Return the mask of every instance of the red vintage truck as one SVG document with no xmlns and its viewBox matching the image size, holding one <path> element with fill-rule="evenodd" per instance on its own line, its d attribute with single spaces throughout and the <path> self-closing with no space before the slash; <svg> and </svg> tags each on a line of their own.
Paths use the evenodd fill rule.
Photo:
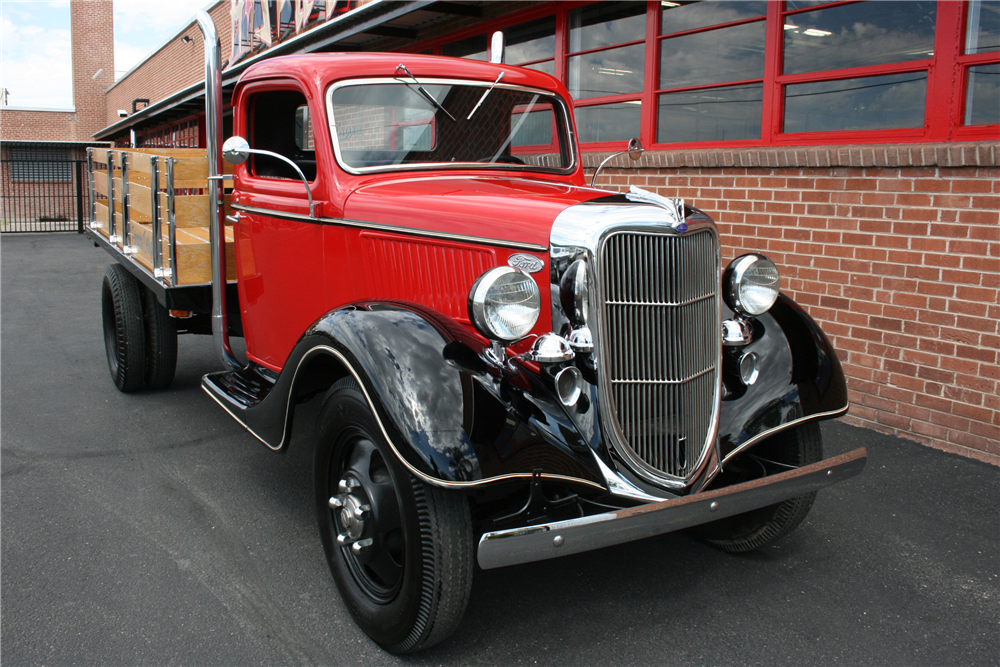
<svg viewBox="0 0 1000 667">
<path fill-rule="evenodd" d="M 323 403 L 315 430 L 315 500 L 325 556 L 347 607 L 363 630 L 389 652 L 411 652 L 441 641 L 455 629 L 466 607 L 475 563 L 490 568 L 560 556 L 685 528 L 728 552 L 755 550 L 793 529 L 807 514 L 818 489 L 859 473 L 867 457 L 863 449 L 823 461 L 818 423 L 848 410 L 846 383 L 835 352 L 815 322 L 779 290 L 778 268 L 761 254 L 747 254 L 721 267 L 718 233 L 711 219 L 693 207 L 634 188 L 625 194 L 594 189 L 586 184 L 566 89 L 546 73 L 498 64 L 410 54 L 325 54 L 268 59 L 247 69 L 233 93 L 233 136 L 221 146 L 218 39 L 207 15 L 199 14 L 206 50 L 208 149 L 91 151 L 91 238 L 115 257 L 102 284 L 105 345 L 113 381 L 122 392 L 168 386 L 173 377 L 179 333 L 213 334 L 223 369 L 203 377 L 206 394 L 271 450 L 286 450 L 296 405 L 315 397 Z M 245 337 L 246 359 L 236 359 L 229 336 Z M 220 173 L 222 153 L 233 174 Z"/>
</svg>

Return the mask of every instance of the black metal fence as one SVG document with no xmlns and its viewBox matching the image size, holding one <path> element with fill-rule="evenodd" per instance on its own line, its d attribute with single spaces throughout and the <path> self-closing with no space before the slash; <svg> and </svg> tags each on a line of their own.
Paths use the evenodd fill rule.
<svg viewBox="0 0 1000 667">
<path fill-rule="evenodd" d="M 9 159 L 0 161 L 0 233 L 37 232 L 83 232 L 88 193 L 87 186 L 86 162 L 82 160 L 25 160 Z"/>
</svg>

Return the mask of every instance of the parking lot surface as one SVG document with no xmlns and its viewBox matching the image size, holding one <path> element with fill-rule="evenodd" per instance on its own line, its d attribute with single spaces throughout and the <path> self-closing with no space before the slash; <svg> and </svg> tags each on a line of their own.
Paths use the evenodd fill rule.
<svg viewBox="0 0 1000 667">
<path fill-rule="evenodd" d="M 729 556 L 678 533 L 570 557 L 478 573 L 465 619 L 451 640 L 415 656 L 397 658 L 381 651 L 349 619 L 326 568 L 311 505 L 311 406 L 305 406 L 288 453 L 278 456 L 259 444 L 200 390 L 200 376 L 220 368 L 208 337 L 181 336 L 177 379 L 169 390 L 121 395 L 109 378 L 101 333 L 100 285 L 109 257 L 78 235 L 5 235 L 2 241 L 2 330 L 0 358 L 2 560 L 0 646 L 4 667 L 24 665 L 824 665 L 1000 665 L 1000 468 L 836 422 L 823 423 L 826 452 L 833 455 L 866 445 L 870 459 L 863 475 L 821 492 L 807 521 L 793 534 L 754 555 Z"/>
</svg>

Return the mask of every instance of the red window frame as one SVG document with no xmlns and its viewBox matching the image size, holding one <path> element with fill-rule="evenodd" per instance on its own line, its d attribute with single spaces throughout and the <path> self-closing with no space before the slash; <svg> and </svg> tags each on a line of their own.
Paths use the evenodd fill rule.
<svg viewBox="0 0 1000 667">
<path fill-rule="evenodd" d="M 637 100 L 641 102 L 640 138 L 646 148 L 659 150 L 865 144 L 995 140 L 1000 136 L 1000 124 L 963 126 L 969 67 L 1000 63 L 1000 51 L 966 55 L 964 51 L 969 1 L 937 0 L 934 56 L 923 60 L 787 75 L 782 73 L 783 51 L 783 28 L 786 17 L 856 3 L 860 0 L 839 0 L 802 9 L 787 10 L 785 1 L 768 1 L 766 14 L 764 74 L 762 78 L 677 89 L 660 89 L 660 44 L 668 38 L 757 22 L 760 18 L 745 19 L 661 36 L 661 4 L 657 1 L 647 2 L 646 33 L 641 39 L 579 52 L 569 53 L 569 15 L 572 10 L 593 3 L 580 1 L 550 3 L 507 15 L 406 47 L 405 52 L 431 51 L 438 55 L 442 45 L 540 18 L 554 15 L 556 32 L 555 75 L 561 82 L 568 83 L 568 57 L 642 43 L 646 44 L 643 92 L 573 100 L 573 109 Z M 879 130 L 794 133 L 782 132 L 785 87 L 799 83 L 838 80 L 908 72 L 927 72 L 927 85 L 923 127 Z M 763 84 L 762 118 L 760 139 L 733 141 L 657 143 L 658 98 L 667 90 L 674 92 L 730 87 L 757 83 Z M 581 143 L 584 152 L 601 152 L 624 149 L 626 141 Z M 532 65 L 551 60 L 546 58 L 522 65 Z"/>
</svg>

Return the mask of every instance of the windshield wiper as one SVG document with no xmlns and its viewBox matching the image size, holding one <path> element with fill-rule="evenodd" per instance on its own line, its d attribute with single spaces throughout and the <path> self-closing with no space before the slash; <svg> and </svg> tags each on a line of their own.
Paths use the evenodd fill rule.
<svg viewBox="0 0 1000 667">
<path fill-rule="evenodd" d="M 404 64 L 399 64 L 396 69 L 396 72 L 402 70 L 411 78 L 416 85 L 416 91 L 420 94 L 435 107 L 446 114 L 452 121 L 456 121 L 455 117 L 451 114 L 431 95 L 408 69 Z M 408 82 L 406 85 L 412 88 Z"/>
<path fill-rule="evenodd" d="M 504 76 L 504 72 L 500 72 L 497 78 L 490 88 L 486 90 L 477 103 L 471 111 L 466 120 L 471 120 L 473 116 L 494 88 L 500 81 Z"/>
</svg>

